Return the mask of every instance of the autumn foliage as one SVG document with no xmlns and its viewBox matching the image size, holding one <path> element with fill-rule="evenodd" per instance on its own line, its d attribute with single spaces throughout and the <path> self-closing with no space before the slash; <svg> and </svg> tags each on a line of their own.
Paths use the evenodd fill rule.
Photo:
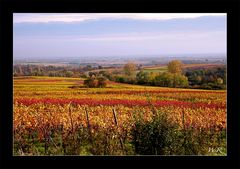
<svg viewBox="0 0 240 169">
<path fill-rule="evenodd" d="M 138 154 L 173 155 L 193 154 L 209 155 L 208 147 L 225 147 L 226 117 L 226 91 L 177 89 L 171 88 L 150 87 L 106 82 L 110 88 L 81 88 L 71 89 L 68 87 L 79 82 L 79 79 L 75 78 L 45 78 L 47 77 L 35 78 L 18 79 L 14 79 L 14 120 L 14 153 L 17 155 L 134 155 Z M 150 139 L 154 144 L 146 144 Z M 166 126 L 170 129 L 163 130 Z M 162 113 L 166 115 L 163 119 Z M 83 81 L 79 84 L 83 86 Z M 161 135 L 156 134 L 161 131 Z M 158 140 L 162 140 L 161 144 Z"/>
</svg>

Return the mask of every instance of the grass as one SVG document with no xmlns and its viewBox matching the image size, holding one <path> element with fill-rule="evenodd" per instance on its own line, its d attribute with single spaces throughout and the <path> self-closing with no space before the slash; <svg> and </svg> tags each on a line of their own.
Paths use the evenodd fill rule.
<svg viewBox="0 0 240 169">
<path fill-rule="evenodd" d="M 167 71 L 167 66 L 158 66 L 154 67 L 148 67 L 143 69 L 144 72 L 148 72 L 151 73 L 149 72 L 158 73 L 167 72 L 168 70 Z"/>
</svg>

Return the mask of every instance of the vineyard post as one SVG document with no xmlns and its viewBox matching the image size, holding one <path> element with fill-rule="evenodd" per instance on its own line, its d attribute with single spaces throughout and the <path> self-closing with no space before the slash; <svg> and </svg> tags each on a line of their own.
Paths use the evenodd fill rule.
<svg viewBox="0 0 240 169">
<path fill-rule="evenodd" d="M 113 111 L 114 121 L 117 128 L 118 130 L 118 123 L 115 109 L 113 107 Z M 120 136 L 118 135 L 121 147 L 123 152 L 125 152 L 124 145 L 123 147 L 123 142 Z"/>
<path fill-rule="evenodd" d="M 114 108 L 113 109 L 114 120 L 117 127 L 118 127 L 118 123 L 116 115 L 116 112 Z"/>
</svg>

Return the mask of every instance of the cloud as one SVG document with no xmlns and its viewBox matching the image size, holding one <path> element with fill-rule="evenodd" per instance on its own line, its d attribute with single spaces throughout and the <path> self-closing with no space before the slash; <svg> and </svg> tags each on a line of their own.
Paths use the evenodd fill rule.
<svg viewBox="0 0 240 169">
<path fill-rule="evenodd" d="M 225 35 L 225 32 L 223 31 L 211 31 L 205 32 L 194 31 L 190 32 L 186 32 L 188 33 L 180 32 L 170 32 L 172 33 L 165 32 L 145 33 L 138 33 L 118 34 L 99 35 L 91 36 L 92 35 L 85 36 L 68 36 L 64 38 L 65 40 L 78 41 L 112 41 L 110 42 L 117 41 L 136 41 L 155 40 L 180 40 L 178 41 L 189 39 L 206 39 L 209 37 L 216 37 L 221 36 L 221 37 Z"/>
<path fill-rule="evenodd" d="M 226 13 L 14 13 L 13 22 L 16 23 L 23 23 L 27 22 L 34 23 L 39 23 L 60 22 L 64 22 L 68 23 L 75 22 L 82 22 L 90 20 L 111 19 L 123 19 L 144 20 L 160 20 L 181 19 L 192 19 L 205 16 L 226 16 Z"/>
<path fill-rule="evenodd" d="M 134 42 L 132 41 L 139 42 L 156 41 L 160 41 L 164 42 L 169 41 L 176 41 L 180 42 L 187 41 L 194 41 L 210 39 L 217 39 L 221 38 L 225 39 L 226 37 L 226 32 L 224 31 L 209 31 L 205 32 L 197 31 L 184 32 L 180 32 L 176 31 L 178 32 L 156 32 L 129 33 L 108 34 L 94 35 L 78 35 L 72 36 L 74 35 L 54 36 L 33 36 L 21 38 L 17 38 L 14 40 L 19 41 L 36 41 L 34 42 L 41 41 L 50 41 L 54 43 L 65 42 L 86 43 L 84 42 L 98 43 L 129 42 Z"/>
<path fill-rule="evenodd" d="M 31 37 L 25 38 L 18 38 L 14 39 L 13 47 L 14 51 L 14 57 L 27 57 L 32 58 L 37 57 L 54 58 L 58 56 L 61 57 L 73 57 L 80 56 L 84 57 L 89 56 L 95 56 L 99 57 L 110 56 L 137 55 L 146 55 L 167 54 L 176 53 L 174 54 L 191 53 L 226 53 L 226 31 L 214 31 L 210 30 L 207 32 L 196 31 L 188 32 L 173 32 L 169 33 L 165 32 L 148 33 L 148 32 L 137 34 L 139 33 L 123 33 L 115 34 L 95 35 L 61 36 L 56 36 L 52 37 L 46 36 Z"/>
</svg>

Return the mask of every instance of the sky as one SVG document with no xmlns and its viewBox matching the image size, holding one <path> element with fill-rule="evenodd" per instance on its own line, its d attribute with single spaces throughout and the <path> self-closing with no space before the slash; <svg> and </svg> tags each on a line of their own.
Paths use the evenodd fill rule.
<svg viewBox="0 0 240 169">
<path fill-rule="evenodd" d="M 216 54 L 226 54 L 226 39 L 227 35 L 226 24 L 226 13 L 13 13 L 13 51 L 14 59 L 23 59 L 66 57 L 89 57 L 120 56 L 155 55 L 178 54 L 199 54 L 203 53 Z"/>
</svg>

